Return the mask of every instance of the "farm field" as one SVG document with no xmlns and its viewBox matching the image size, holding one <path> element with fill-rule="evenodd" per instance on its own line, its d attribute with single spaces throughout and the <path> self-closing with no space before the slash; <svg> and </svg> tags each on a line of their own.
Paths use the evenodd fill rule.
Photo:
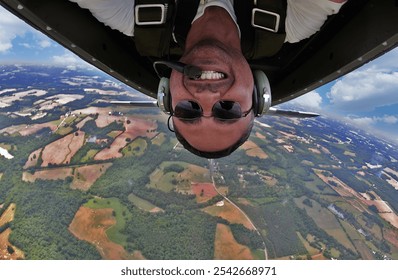
<svg viewBox="0 0 398 280">
<path fill-rule="evenodd" d="M 214 259 L 219 260 L 251 260 L 255 259 L 250 249 L 247 247 L 237 243 L 229 227 L 225 225 L 221 224 L 217 224 L 216 234 L 215 241 L 215 248 Z"/>
<path fill-rule="evenodd" d="M 205 260 L 212 259 L 263 259 L 267 253 L 269 259 L 357 260 L 364 259 L 386 260 L 398 258 L 398 192 L 393 182 L 398 179 L 398 148 L 391 143 L 325 116 L 314 119 L 291 119 L 269 116 L 256 118 L 252 133 L 248 141 L 228 157 L 210 160 L 191 155 L 180 145 L 168 126 L 168 117 L 157 109 L 110 105 L 109 100 L 141 100 L 142 96 L 115 80 L 80 69 L 66 71 L 56 67 L 0 66 L 0 146 L 0 255 L 6 259 L 57 259 L 61 260 L 96 259 Z M 15 75 L 15 81 L 6 79 L 7 75 Z M 40 86 L 33 84 L 37 77 Z"/>
<path fill-rule="evenodd" d="M 3 213 L 0 217 L 0 228 L 3 228 L 3 230 L 0 230 L 0 260 L 16 260 L 25 258 L 23 251 L 12 245 L 9 241 L 9 237 L 12 231 L 11 228 L 7 227 L 7 224 L 11 223 L 14 219 L 16 204 L 11 203 L 7 209 Z"/>
</svg>

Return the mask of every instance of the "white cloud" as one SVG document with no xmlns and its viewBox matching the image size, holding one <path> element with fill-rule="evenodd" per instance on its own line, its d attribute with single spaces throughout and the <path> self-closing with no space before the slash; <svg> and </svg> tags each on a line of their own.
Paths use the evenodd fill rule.
<svg viewBox="0 0 398 280">
<path fill-rule="evenodd" d="M 312 91 L 310 92 L 305 94 L 292 100 L 289 102 L 290 104 L 300 106 L 306 108 L 313 109 L 321 109 L 322 102 L 323 100 L 319 93 L 316 92 L 316 91 Z"/>
<path fill-rule="evenodd" d="M 393 125 L 398 123 L 398 117 L 393 115 L 385 115 L 381 117 L 374 116 L 366 117 L 348 116 L 344 118 L 344 120 L 359 127 L 366 129 L 373 127 L 375 127 L 379 124 L 384 123 L 384 124 Z"/>
<path fill-rule="evenodd" d="M 44 40 L 41 40 L 37 42 L 40 47 L 43 48 L 47 48 L 52 46 L 52 45 L 51 41 L 47 39 L 42 39 Z"/>
<path fill-rule="evenodd" d="M 398 123 L 398 119 L 397 116 L 388 115 L 384 115 L 386 116 L 376 118 L 378 121 L 383 122 L 387 124 L 394 124 Z"/>
<path fill-rule="evenodd" d="M 12 46 L 12 41 L 18 36 L 24 36 L 26 32 L 30 31 L 31 28 L 18 18 L 10 13 L 2 7 L 0 5 L 0 27 L 1 25 L 0 32 L 0 53 L 5 53 L 13 48 L 13 44 Z"/>
<path fill-rule="evenodd" d="M 354 117 L 350 116 L 352 117 L 345 117 L 344 120 L 352 124 L 365 129 L 369 128 L 375 124 L 376 124 L 377 121 L 372 117 Z"/>
<path fill-rule="evenodd" d="M 30 45 L 31 44 L 26 43 L 20 43 L 19 45 L 29 49 L 33 47 Z"/>
<path fill-rule="evenodd" d="M 62 55 L 53 56 L 52 59 L 52 64 L 56 65 L 57 66 L 65 67 L 70 70 L 74 70 L 78 68 L 93 69 L 94 67 L 80 58 L 74 54 L 68 51 L 64 51 L 66 52 Z"/>
<path fill-rule="evenodd" d="M 338 81 L 333 85 L 328 96 L 334 109 L 353 112 L 357 111 L 371 111 L 378 107 L 395 104 L 398 104 L 398 100 L 396 96 L 398 87 L 398 72 L 392 72 L 382 71 L 375 66 L 364 69 L 358 70 L 348 74 Z"/>
</svg>

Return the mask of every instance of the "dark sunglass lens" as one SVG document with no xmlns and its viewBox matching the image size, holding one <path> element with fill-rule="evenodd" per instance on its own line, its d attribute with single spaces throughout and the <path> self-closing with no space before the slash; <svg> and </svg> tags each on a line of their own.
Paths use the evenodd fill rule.
<svg viewBox="0 0 398 280">
<path fill-rule="evenodd" d="M 242 114 L 240 105 L 236 102 L 232 101 L 220 101 L 216 103 L 215 104 L 213 108 L 213 116 L 219 119 L 229 120 L 230 119 L 236 119 L 241 118 Z"/>
<path fill-rule="evenodd" d="M 193 101 L 180 101 L 176 106 L 174 110 L 174 116 L 181 119 L 191 119 L 200 118 L 202 115 L 202 110 L 198 103 L 197 103 Z"/>
</svg>

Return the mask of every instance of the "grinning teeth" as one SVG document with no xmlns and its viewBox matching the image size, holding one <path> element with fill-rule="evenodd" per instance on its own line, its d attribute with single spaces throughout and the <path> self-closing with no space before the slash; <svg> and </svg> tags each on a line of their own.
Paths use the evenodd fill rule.
<svg viewBox="0 0 398 280">
<path fill-rule="evenodd" d="M 222 79 L 224 78 L 224 74 L 219 72 L 213 71 L 202 71 L 202 73 L 200 79 L 203 80 L 217 80 Z"/>
</svg>

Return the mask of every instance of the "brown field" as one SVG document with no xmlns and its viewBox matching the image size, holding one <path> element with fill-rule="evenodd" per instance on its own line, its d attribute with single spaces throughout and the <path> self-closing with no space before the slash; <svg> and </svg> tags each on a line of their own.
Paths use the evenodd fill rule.
<svg viewBox="0 0 398 280">
<path fill-rule="evenodd" d="M 216 230 L 214 252 L 214 259 L 219 260 L 253 260 L 254 256 L 249 248 L 238 243 L 237 242 L 234 237 L 229 226 L 222 224 L 217 224 Z"/>
<path fill-rule="evenodd" d="M 11 233 L 11 228 L 7 228 L 7 229 L 0 233 L 0 260 L 9 260 L 24 259 L 24 252 L 14 246 L 9 242 L 9 237 Z M 16 204 L 12 202 L 9 206 L 3 213 L 0 217 L 0 226 L 2 226 L 8 223 L 13 221 L 15 212 Z M 10 251 L 14 251 L 11 254 Z"/>
<path fill-rule="evenodd" d="M 5 224 L 12 221 L 14 218 L 15 211 L 16 205 L 15 203 L 11 203 L 9 206 L 3 213 L 0 217 L 0 226 L 4 225 Z"/>
<path fill-rule="evenodd" d="M 117 260 L 138 259 L 145 259 L 139 251 L 131 255 L 120 245 L 110 241 L 106 234 L 106 230 L 116 223 L 116 219 L 113 217 L 111 208 L 101 209 L 93 209 L 82 206 L 79 209 L 69 227 L 70 232 L 79 239 L 87 241 L 95 246 L 101 255 L 103 259 Z"/>
<path fill-rule="evenodd" d="M 95 155 L 94 160 L 105 160 L 113 158 L 119 158 L 123 156 L 119 151 L 128 144 L 127 139 L 133 140 L 139 136 L 144 137 L 152 138 L 156 135 L 156 131 L 157 125 L 155 122 L 147 120 L 135 118 L 134 119 L 130 119 L 130 123 L 128 124 L 126 119 L 125 124 L 124 122 L 125 130 L 122 134 L 115 138 L 110 147 L 111 148 L 105 148 Z"/>
<path fill-rule="evenodd" d="M 218 195 L 218 193 L 215 189 L 213 184 L 211 183 L 193 183 L 191 184 L 192 192 L 196 195 L 196 199 L 198 203 L 202 203 L 205 202 Z"/>
<path fill-rule="evenodd" d="M 315 260 L 329 260 L 322 254 L 324 253 L 319 253 L 310 257 L 312 258 L 310 259 Z"/>
<path fill-rule="evenodd" d="M 77 137 L 74 132 L 62 138 L 51 143 L 44 148 L 42 152 L 42 158 L 43 162 L 41 166 L 46 168 L 50 164 L 65 164 L 69 163 L 71 159 L 79 149 L 83 146 L 85 137 L 85 133 L 83 131 L 79 131 Z"/>
<path fill-rule="evenodd" d="M 76 168 L 74 174 L 74 178 L 72 182 L 71 187 L 73 189 L 77 189 L 81 190 L 86 191 L 91 187 L 100 176 L 104 174 L 109 167 L 112 166 L 112 163 L 106 163 L 102 164 L 97 164 L 84 166 Z"/>
<path fill-rule="evenodd" d="M 321 153 L 318 149 L 312 148 L 308 148 L 308 150 L 316 154 L 321 154 Z"/>
<path fill-rule="evenodd" d="M 23 168 L 26 169 L 30 167 L 32 167 L 36 166 L 41 152 L 42 150 L 42 148 L 39 148 L 39 149 L 33 152 L 29 155 L 28 159 Z"/>
<path fill-rule="evenodd" d="M 267 137 L 262 134 L 258 132 L 256 132 L 255 135 L 257 138 L 264 140 L 267 139 L 265 138 Z"/>
<path fill-rule="evenodd" d="M 111 110 L 110 108 L 98 107 L 86 107 L 88 108 L 80 109 L 76 110 L 71 113 L 74 114 L 85 114 L 87 115 L 92 114 L 96 114 L 98 113 L 100 115 L 105 114 L 103 115 L 108 115 L 109 111 Z"/>
<path fill-rule="evenodd" d="M 46 123 L 40 124 L 27 125 L 23 124 L 21 125 L 11 126 L 0 130 L 0 133 L 7 133 L 12 135 L 13 134 L 18 133 L 22 136 L 26 136 L 37 133 L 40 130 L 44 128 L 48 128 L 52 131 L 56 131 L 57 127 L 54 123 L 50 122 Z"/>
<path fill-rule="evenodd" d="M 383 235 L 385 239 L 391 243 L 397 248 L 398 248 L 398 231 L 396 230 L 387 229 L 383 229 Z"/>
<path fill-rule="evenodd" d="M 73 169 L 72 168 L 68 168 L 64 167 L 66 168 L 55 168 L 44 170 L 37 171 L 33 174 L 32 174 L 28 172 L 23 172 L 22 176 L 22 180 L 26 182 L 34 182 L 38 179 L 47 180 L 64 180 L 68 177 L 74 176 L 72 174 Z"/>
<path fill-rule="evenodd" d="M 222 218 L 230 222 L 231 223 L 241 224 L 245 226 L 247 228 L 251 230 L 254 230 L 253 226 L 249 220 L 243 215 L 243 213 L 238 210 L 235 206 L 228 202 L 229 201 L 224 200 L 224 204 L 223 206 L 219 206 L 215 205 L 204 208 L 204 210 L 203 211 L 213 216 L 217 216 Z"/>
<path fill-rule="evenodd" d="M 96 123 L 97 127 L 102 128 L 107 126 L 116 121 L 117 122 L 124 122 L 124 119 L 126 119 L 122 116 L 115 116 L 107 114 L 100 114 L 96 120 Z"/>
<path fill-rule="evenodd" d="M 10 228 L 7 228 L 6 230 L 0 233 L 0 260 L 12 260 L 23 259 L 25 258 L 24 253 L 23 251 L 17 248 L 10 243 L 9 242 L 9 237 L 11 233 L 12 232 Z M 10 254 L 9 250 L 11 247 L 14 252 Z"/>
<path fill-rule="evenodd" d="M 91 187 L 100 176 L 104 174 L 109 167 L 112 166 L 112 163 L 105 163 L 101 164 L 97 164 L 78 167 L 73 170 L 73 168 L 69 167 L 54 168 L 43 170 L 36 171 L 34 174 L 27 172 L 23 172 L 22 180 L 26 182 L 34 182 L 38 179 L 47 180 L 64 180 L 68 177 L 73 177 L 73 180 L 71 184 L 71 188 L 86 191 Z"/>
<path fill-rule="evenodd" d="M 253 157 L 257 157 L 261 159 L 265 159 L 268 158 L 268 155 L 256 144 L 252 141 L 250 140 L 248 140 L 240 147 L 245 150 L 247 155 Z"/>
<path fill-rule="evenodd" d="M 391 212 L 392 213 L 379 213 L 379 214 L 382 218 L 388 222 L 397 229 L 398 229 L 398 217 L 395 213 Z"/>
</svg>

